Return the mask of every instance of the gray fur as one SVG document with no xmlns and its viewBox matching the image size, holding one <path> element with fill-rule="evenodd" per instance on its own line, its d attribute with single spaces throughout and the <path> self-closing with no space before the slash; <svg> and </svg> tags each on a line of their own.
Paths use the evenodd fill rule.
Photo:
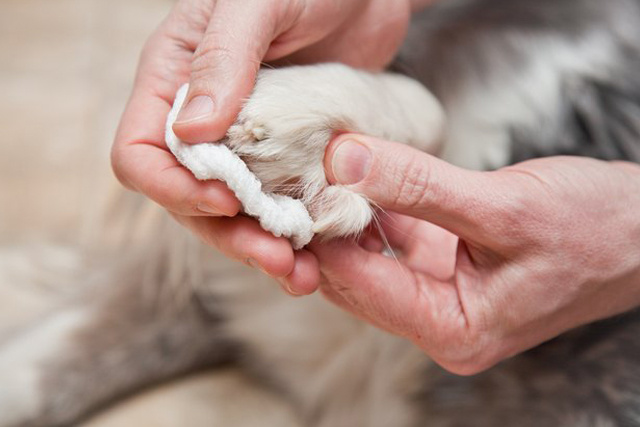
<svg viewBox="0 0 640 427">
<path fill-rule="evenodd" d="M 523 128 L 515 125 L 510 129 L 512 144 L 511 162 L 518 162 L 529 158 L 554 155 L 580 155 L 610 160 L 617 159 L 640 161 L 640 34 L 640 2 L 633 0 L 451 0 L 441 2 L 416 17 L 408 38 L 394 68 L 418 79 L 439 96 L 445 107 L 469 85 L 484 85 L 501 71 L 516 76 L 529 66 L 529 60 L 537 40 L 552 38 L 557 42 L 576 43 L 593 33 L 606 33 L 617 58 L 594 72 L 562 75 L 562 104 L 548 110 L 561 112 L 541 117 L 536 128 Z"/>
<path fill-rule="evenodd" d="M 438 96 L 447 110 L 453 98 L 463 98 L 466 85 L 484 85 L 499 71 L 507 70 L 516 75 L 528 66 L 529 52 L 521 49 L 523 36 L 534 43 L 536 39 L 552 37 L 569 42 L 577 42 L 591 32 L 603 31 L 610 37 L 612 49 L 617 50 L 616 60 L 606 64 L 595 73 L 562 75 L 561 104 L 549 109 L 561 114 L 541 116 L 535 128 L 508 124 L 512 150 L 511 162 L 552 155 L 580 155 L 610 160 L 619 159 L 640 162 L 640 2 L 635 0 L 451 0 L 441 2 L 416 18 L 408 39 L 394 67 L 420 80 Z M 595 324 L 565 335 L 500 365 L 485 373 L 469 378 L 456 377 L 433 366 L 426 372 L 424 390 L 415 402 L 424 412 L 422 425 L 449 427 L 460 426 L 640 426 L 640 310 Z"/>
<path fill-rule="evenodd" d="M 14 335 L 28 335 L 47 325 L 57 314 L 90 308 L 91 316 L 73 330 L 64 352 L 48 354 L 46 348 L 41 349 L 45 356 L 37 366 L 41 393 L 46 397 L 38 413 L 14 425 L 25 427 L 34 426 L 51 427 L 72 425 L 96 411 L 143 388 L 183 375 L 238 359 L 239 345 L 223 331 L 223 323 L 217 298 L 198 286 L 211 281 L 211 275 L 220 280 L 226 279 L 228 267 L 215 264 L 213 269 L 205 265 L 212 260 L 207 252 L 168 218 L 163 218 L 152 227 L 156 231 L 118 254 L 112 252 L 83 254 L 93 262 L 66 277 L 68 287 L 76 289 L 62 303 Z M 4 408 L 0 398 L 0 408 Z"/>
<path fill-rule="evenodd" d="M 640 312 L 636 312 L 591 325 L 565 335 L 502 364 L 487 372 L 468 378 L 454 376 L 436 368 L 429 370 L 425 375 L 425 389 L 418 399 L 429 426 L 444 427 L 464 426 L 491 427 L 498 425 L 523 427 L 546 426 L 605 426 L 628 427 L 640 425 L 640 368 L 638 364 L 640 353 Z"/>
<path fill-rule="evenodd" d="M 94 315 L 70 337 L 72 351 L 53 354 L 38 367 L 43 373 L 39 386 L 45 401 L 37 416 L 1 427 L 70 425 L 88 413 L 139 389 L 198 368 L 233 360 L 274 386 L 274 390 L 290 397 L 308 426 L 428 426 L 432 427 L 547 426 L 640 426 L 640 311 L 588 326 L 567 334 L 474 377 L 457 377 L 442 370 L 408 343 L 366 326 L 327 306 L 319 299 L 290 300 L 238 267 L 218 261 L 208 250 L 189 241 L 182 229 L 166 225 L 166 219 L 143 238 L 133 238 L 118 255 L 108 254 L 109 266 L 91 265 L 96 280 L 89 280 L 78 271 L 74 280 L 94 283 L 68 301 L 66 307 L 90 307 Z M 439 98 L 451 119 L 466 107 L 471 89 L 513 90 L 495 83 L 507 75 L 515 92 L 528 89 L 519 80 L 532 66 L 531 48 L 550 42 L 577 44 L 594 33 L 605 33 L 613 52 L 602 52 L 610 61 L 584 71 L 562 72 L 557 105 L 531 106 L 524 94 L 513 107 L 532 120 L 489 123 L 509 137 L 505 158 L 514 161 L 543 155 L 570 154 L 640 161 L 640 0 L 444 0 L 417 16 L 395 67 L 425 83 Z M 463 120 L 456 125 L 468 126 L 471 135 L 487 124 Z M 499 167 L 501 162 L 482 161 L 478 167 Z M 132 222 L 131 229 L 143 228 L 142 222 Z M 130 214 L 126 222 L 146 216 Z"/>
</svg>

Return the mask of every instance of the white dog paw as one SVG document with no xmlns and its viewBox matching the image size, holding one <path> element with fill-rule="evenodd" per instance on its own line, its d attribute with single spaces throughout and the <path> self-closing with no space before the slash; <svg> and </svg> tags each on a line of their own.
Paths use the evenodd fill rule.
<svg viewBox="0 0 640 427">
<path fill-rule="evenodd" d="M 261 71 L 252 94 L 245 104 L 234 126 L 228 131 L 226 144 L 241 157 L 262 183 L 265 191 L 288 195 L 302 200 L 315 222 L 315 232 L 330 237 L 358 234 L 368 225 L 374 213 L 366 200 L 346 189 L 326 191 L 327 183 L 323 163 L 325 150 L 332 137 L 338 132 L 353 132 L 366 134 L 409 144 L 425 149 L 437 145 L 443 125 L 443 114 L 435 98 L 416 82 L 406 77 L 387 73 L 374 74 L 356 70 L 340 64 L 323 64 L 314 66 L 294 67 Z"/>
</svg>

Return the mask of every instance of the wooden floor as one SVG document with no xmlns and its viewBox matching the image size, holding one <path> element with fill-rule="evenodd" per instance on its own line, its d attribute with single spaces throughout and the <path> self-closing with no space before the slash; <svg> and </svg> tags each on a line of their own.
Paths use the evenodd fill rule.
<svg viewBox="0 0 640 427">
<path fill-rule="evenodd" d="M 113 182 L 108 163 L 108 152 L 121 113 L 131 87 L 138 55 L 146 37 L 168 12 L 173 2 L 169 0 L 0 0 L 0 151 L 0 246 L 8 247 L 26 240 L 39 240 L 42 236 L 76 230 L 82 216 L 91 213 L 105 186 L 95 184 L 100 181 Z M 291 411 L 271 395 L 254 387 L 246 378 L 233 370 L 220 373 L 208 373 L 157 388 L 120 404 L 87 423 L 85 427 L 176 426 L 295 426 Z M 41 309 L 43 305 L 38 296 L 26 295 L 23 289 L 9 289 L 10 283 L 0 283 L 0 323 L 10 324 L 13 316 L 26 311 L 20 304 Z"/>
</svg>

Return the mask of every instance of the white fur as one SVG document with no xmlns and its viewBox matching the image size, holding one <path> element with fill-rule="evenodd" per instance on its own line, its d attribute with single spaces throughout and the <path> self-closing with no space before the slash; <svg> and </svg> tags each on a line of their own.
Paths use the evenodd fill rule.
<svg viewBox="0 0 640 427">
<path fill-rule="evenodd" d="M 63 247 L 39 245 L 24 245 L 8 248 L 0 248 L 0 344 L 18 328 L 45 314 L 54 302 L 58 302 L 73 290 L 62 272 L 75 271 L 81 267 L 81 260 L 77 252 Z"/>
<path fill-rule="evenodd" d="M 599 31 L 595 31 L 576 44 L 556 37 L 540 38 L 523 37 L 518 32 L 495 43 L 512 43 L 527 53 L 528 65 L 517 70 L 505 67 L 502 71 L 498 68 L 480 84 L 472 77 L 462 90 L 455 92 L 461 94 L 448 100 L 446 109 L 456 112 L 448 117 L 445 143 L 440 157 L 450 162 L 471 169 L 494 169 L 506 165 L 509 161 L 511 139 L 509 132 L 515 128 L 546 132 L 551 124 L 545 122 L 544 117 L 557 117 L 562 103 L 562 85 L 566 76 L 578 74 L 597 75 L 606 71 L 605 64 L 615 63 L 610 56 L 617 54 L 613 47 L 611 38 Z M 488 51 L 487 56 L 491 57 L 492 52 Z"/>
<path fill-rule="evenodd" d="M 261 181 L 266 191 L 292 195 L 301 199 L 315 220 L 314 231 L 328 237 L 358 234 L 372 219 L 371 207 L 365 199 L 345 188 L 328 190 L 323 167 L 323 158 L 328 142 L 337 132 L 356 132 L 408 144 L 425 151 L 435 152 L 440 141 L 444 124 L 444 115 L 438 102 L 422 85 L 407 77 L 389 73 L 372 73 L 356 70 L 339 63 L 261 71 L 253 93 L 240 113 L 237 123 L 229 130 L 227 144 L 238 153 Z"/>
<path fill-rule="evenodd" d="M 303 419 L 310 414 L 317 414 L 313 425 L 319 427 L 352 426 L 385 427 L 392 425 L 411 425 L 415 413 L 407 398 L 421 386 L 421 373 L 426 370 L 430 362 L 419 349 L 407 341 L 366 324 L 328 303 L 319 294 L 296 300 L 286 296 L 266 277 L 259 278 L 253 271 L 245 270 L 223 283 L 218 283 L 210 291 L 223 300 L 224 313 L 228 321 L 225 328 L 230 335 L 238 338 L 254 357 L 251 362 L 256 365 L 257 370 L 280 386 L 292 400 Z"/>
<path fill-rule="evenodd" d="M 5 426 L 17 425 L 38 415 L 41 411 L 44 397 L 41 382 L 48 366 L 46 366 L 47 361 L 55 361 L 57 355 L 61 355 L 70 350 L 65 346 L 73 333 L 90 317 L 90 313 L 80 310 L 67 311 L 61 310 L 55 315 L 42 319 L 34 329 L 18 336 L 13 340 L 4 343 L 0 351 L 0 425 Z"/>
<path fill-rule="evenodd" d="M 188 268 L 213 278 L 211 289 L 206 289 L 206 281 L 201 276 L 199 293 L 213 292 L 213 301 L 225 301 L 211 309 L 216 312 L 223 308 L 229 334 L 253 351 L 255 361 L 279 369 L 267 369 L 292 397 L 303 414 L 312 414 L 321 409 L 323 415 L 317 426 L 353 425 L 384 426 L 393 424 L 406 425 L 413 415 L 404 398 L 411 391 L 404 388 L 417 378 L 427 359 L 408 342 L 371 327 L 337 309 L 318 296 L 297 300 L 289 299 L 275 286 L 266 279 L 258 279 L 255 272 L 244 274 L 234 268 L 230 271 L 227 260 L 217 262 L 207 253 L 202 269 L 192 260 L 200 258 L 179 246 L 185 235 L 181 229 L 158 240 L 158 228 L 154 225 L 149 231 L 156 245 L 170 248 L 169 265 L 154 251 L 146 249 L 145 268 L 163 268 L 167 280 L 184 290 L 184 275 L 172 272 Z M 356 71 L 340 64 L 262 71 L 252 97 L 247 102 L 236 125 L 229 131 L 228 145 L 242 156 L 263 183 L 266 191 L 282 190 L 281 185 L 293 178 L 303 183 L 284 191 L 294 193 L 302 187 L 304 194 L 298 194 L 315 216 L 316 231 L 328 235 L 345 235 L 360 232 L 371 219 L 372 211 L 366 199 L 341 186 L 327 187 L 322 161 L 326 145 L 336 131 L 360 132 L 413 145 L 434 152 L 439 144 L 443 122 L 443 114 L 437 101 L 419 84 L 405 77 Z M 92 311 L 62 311 L 0 348 L 0 425 L 8 425 L 37 416 L 43 407 L 41 384 L 45 363 L 72 351 L 67 347 L 72 333 L 90 319 Z M 363 396 L 360 389 L 363 383 L 373 384 Z M 158 293 L 161 287 L 154 281 L 149 292 Z M 401 363 L 397 368 L 376 368 L 393 366 L 394 362 Z M 201 250 L 190 240 L 191 249 Z"/>
<path fill-rule="evenodd" d="M 149 232 L 157 246 L 169 245 L 170 256 L 162 257 L 142 245 L 149 257 L 143 265 L 164 272 L 163 280 L 184 288 L 186 272 L 196 275 L 200 294 L 212 293 L 214 298 L 201 298 L 202 302 L 212 301 L 212 313 L 223 309 L 227 332 L 244 345 L 259 371 L 274 378 L 303 414 L 316 414 L 317 427 L 410 425 L 416 409 L 407 398 L 422 384 L 421 374 L 429 362 L 427 358 L 409 342 L 369 326 L 330 305 L 319 296 L 293 300 L 285 295 L 271 281 L 248 270 L 239 271 L 225 262 L 218 262 L 209 255 L 198 257 L 179 246 L 184 230 L 161 233 L 154 226 Z M 229 131 L 228 144 L 243 158 L 269 191 L 280 191 L 301 197 L 315 216 L 317 231 L 331 235 L 343 235 L 360 231 L 372 217 L 367 201 L 343 187 L 327 187 L 322 162 L 326 145 L 335 131 L 361 132 L 410 144 L 427 151 L 436 151 L 444 121 L 439 105 L 427 91 L 409 79 L 388 74 L 373 74 L 358 72 L 338 64 L 263 71 L 235 126 Z M 559 82 L 554 75 L 559 67 L 596 66 L 597 45 L 593 48 L 593 59 L 585 64 L 572 57 L 565 47 L 549 46 L 536 54 L 533 66 L 521 80 L 532 84 L 496 81 L 484 88 L 469 89 L 467 97 L 456 99 L 453 105 L 459 113 L 448 126 L 448 145 L 443 152 L 448 159 L 470 167 L 499 166 L 505 162 L 507 127 L 497 126 L 502 122 L 533 125 L 526 117 L 547 105 L 554 105 Z M 41 363 L 64 351 L 69 334 L 85 320 L 85 313 L 73 311 L 55 316 L 1 349 L 0 356 L 0 425 L 29 418 L 41 408 L 39 384 Z M 532 99 L 531 106 L 516 102 L 524 93 Z M 156 273 L 149 293 L 159 292 Z M 502 85 L 518 87 L 518 93 L 505 92 Z M 197 252 L 204 248 L 189 242 L 189 247 Z M 549 57 L 555 58 L 554 66 L 545 65 Z M 211 289 L 207 288 L 205 277 L 211 278 Z M 293 179 L 299 182 L 284 188 Z"/>
<path fill-rule="evenodd" d="M 369 224 L 373 217 L 373 212 L 368 202 L 365 198 L 342 186 L 335 185 L 326 187 L 313 201 L 314 206 L 318 206 L 317 217 L 313 227 L 314 232 L 326 236 L 346 236 L 358 233 L 362 230 Z"/>
</svg>

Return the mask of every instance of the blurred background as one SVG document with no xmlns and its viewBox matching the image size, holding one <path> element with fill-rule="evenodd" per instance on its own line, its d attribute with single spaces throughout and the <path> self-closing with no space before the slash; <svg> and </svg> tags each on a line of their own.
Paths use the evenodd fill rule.
<svg viewBox="0 0 640 427">
<path fill-rule="evenodd" d="M 9 247 L 28 241 L 37 241 L 78 230 L 82 218 L 91 214 L 104 196 L 105 189 L 116 184 L 109 167 L 108 154 L 120 116 L 131 88 L 139 53 L 145 40 L 174 4 L 172 0 L 0 0 L 0 169 L 0 246 Z M 205 373 L 148 391 L 119 404 L 87 423 L 84 427 L 157 426 L 296 426 L 290 409 L 234 370 L 221 372 Z M 38 296 L 28 295 L 24 289 L 11 289 L 11 283 L 0 283 L 0 326 L 10 325 L 13 318 L 23 315 L 27 307 L 41 309 L 45 305 Z"/>
<path fill-rule="evenodd" d="M 3 99 L 0 105 L 0 129 L 3 133 L 0 148 L 0 237 L 5 242 L 51 231 L 76 222 L 89 205 L 86 200 L 95 184 L 88 177 L 94 176 L 109 180 L 108 151 L 131 86 L 139 52 L 146 38 L 167 13 L 173 2 L 168 0 L 0 0 L 0 93 Z"/>
</svg>

